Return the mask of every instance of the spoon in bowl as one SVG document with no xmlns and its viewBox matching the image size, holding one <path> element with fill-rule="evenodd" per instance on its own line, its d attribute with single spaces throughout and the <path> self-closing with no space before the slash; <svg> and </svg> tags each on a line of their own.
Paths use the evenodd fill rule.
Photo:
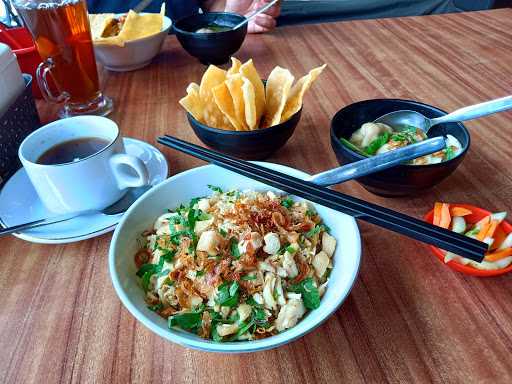
<svg viewBox="0 0 512 384">
<path fill-rule="evenodd" d="M 438 124 L 465 121 L 474 119 L 510 109 L 512 108 L 512 96 L 505 97 L 489 101 L 462 108 L 441 117 L 430 119 L 418 112 L 409 110 L 403 110 L 391 112 L 380 117 L 373 122 L 376 123 L 383 123 L 392 127 L 396 130 L 400 130 L 404 129 L 408 126 L 412 126 L 420 129 L 427 133 L 431 127 Z"/>
<path fill-rule="evenodd" d="M 241 22 L 233 27 L 232 29 L 237 29 L 241 27 L 247 23 L 252 19 L 258 15 L 264 12 L 271 7 L 276 4 L 279 0 L 273 0 L 269 2 L 269 3 L 250 14 Z"/>
<path fill-rule="evenodd" d="M 446 148 L 445 138 L 441 136 L 429 139 L 384 153 L 351 163 L 311 176 L 306 180 L 318 185 L 325 186 L 329 186 L 337 184 L 390 168 L 401 163 L 423 156 L 437 152 Z"/>
</svg>

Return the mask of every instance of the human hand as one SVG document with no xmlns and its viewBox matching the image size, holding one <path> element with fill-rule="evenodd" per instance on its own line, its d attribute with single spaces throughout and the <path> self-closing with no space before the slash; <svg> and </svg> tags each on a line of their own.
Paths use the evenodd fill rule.
<svg viewBox="0 0 512 384">
<path fill-rule="evenodd" d="M 279 16 L 280 12 L 280 2 L 279 2 L 267 10 L 263 13 L 258 15 L 248 23 L 248 33 L 262 33 L 267 32 L 275 28 L 276 24 L 275 18 Z M 269 3 L 271 0 L 226 0 L 225 11 L 238 13 L 243 15 L 247 15 Z"/>
</svg>

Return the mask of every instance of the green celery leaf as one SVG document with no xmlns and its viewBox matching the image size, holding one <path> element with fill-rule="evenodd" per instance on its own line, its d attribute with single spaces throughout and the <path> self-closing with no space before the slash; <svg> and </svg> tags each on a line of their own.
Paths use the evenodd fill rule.
<svg viewBox="0 0 512 384">
<path fill-rule="evenodd" d="M 286 251 L 291 254 L 294 254 L 297 250 L 291 245 L 290 245 L 286 247 Z"/>
<path fill-rule="evenodd" d="M 366 153 L 370 155 L 374 155 L 380 148 L 388 142 L 390 137 L 390 133 L 388 132 L 384 132 L 380 134 L 379 134 L 376 139 L 375 139 L 364 149 Z"/>
<path fill-rule="evenodd" d="M 293 206 L 294 202 L 290 197 L 286 198 L 281 201 L 281 205 L 286 208 L 289 209 Z"/>
<path fill-rule="evenodd" d="M 301 293 L 304 304 L 305 307 L 309 309 L 317 309 L 320 305 L 320 296 L 318 290 L 315 286 L 312 278 L 307 278 L 297 284 L 288 287 L 288 291 L 299 293 Z"/>
<path fill-rule="evenodd" d="M 229 338 L 229 341 L 234 341 L 247 332 L 254 324 L 254 323 L 252 320 L 247 323 L 240 323 L 239 328 L 239 329 L 235 335 Z"/>
<path fill-rule="evenodd" d="M 240 254 L 238 246 L 238 240 L 234 237 L 233 236 L 230 240 L 230 248 L 232 256 L 236 259 L 239 259 L 241 255 Z"/>
<path fill-rule="evenodd" d="M 455 157 L 455 153 L 452 147 L 450 146 L 449 146 L 445 149 L 445 153 L 446 161 L 453 159 Z"/>
<path fill-rule="evenodd" d="M 153 272 L 158 268 L 158 265 L 156 264 L 146 263 L 148 264 L 143 264 L 137 272 L 136 274 L 138 277 L 142 277 L 146 272 L 151 272 L 155 273 L 157 272 Z"/>
<path fill-rule="evenodd" d="M 248 281 L 255 280 L 257 279 L 256 275 L 252 274 L 253 275 L 245 275 L 240 278 L 240 280 L 244 281 Z"/>
<path fill-rule="evenodd" d="M 221 306 L 234 307 L 238 304 L 239 298 L 239 284 L 236 282 L 230 283 L 225 281 L 218 289 L 217 297 L 215 302 Z"/>
<path fill-rule="evenodd" d="M 142 277 L 141 283 L 144 290 L 146 293 L 149 289 L 150 279 L 153 274 L 155 274 L 151 271 L 149 271 L 145 273 L 144 274 Z"/>
<path fill-rule="evenodd" d="M 232 283 L 229 289 L 229 292 L 230 296 L 234 296 L 239 290 L 239 285 L 236 281 Z"/>
<path fill-rule="evenodd" d="M 162 254 L 160 257 L 160 260 L 163 260 L 170 263 L 171 262 L 172 262 L 177 252 L 176 250 L 162 249 L 161 249 L 163 253 Z"/>
<path fill-rule="evenodd" d="M 215 192 L 222 193 L 223 193 L 222 189 L 220 187 L 209 184 L 208 183 L 208 188 Z"/>
<path fill-rule="evenodd" d="M 363 156 L 367 157 L 369 156 L 364 150 L 364 149 L 358 147 L 345 138 L 342 137 L 339 139 L 342 144 L 350 149 L 355 152 L 358 153 Z"/>
<path fill-rule="evenodd" d="M 196 329 L 200 327 L 202 322 L 202 313 L 195 311 L 193 312 L 189 312 L 177 314 L 169 317 L 168 324 L 169 328 L 173 326 L 177 326 L 182 329 L 187 330 L 191 330 Z"/>
</svg>

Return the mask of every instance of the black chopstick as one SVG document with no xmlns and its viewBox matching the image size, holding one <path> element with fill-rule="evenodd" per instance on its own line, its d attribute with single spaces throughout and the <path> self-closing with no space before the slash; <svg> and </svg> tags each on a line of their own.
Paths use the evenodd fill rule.
<svg viewBox="0 0 512 384">
<path fill-rule="evenodd" d="M 158 138 L 158 142 L 175 149 L 269 185 L 352 216 L 415 239 L 441 248 L 476 261 L 481 262 L 488 248 L 487 244 L 391 210 L 314 184 L 267 168 L 195 145 L 170 136 Z"/>
</svg>

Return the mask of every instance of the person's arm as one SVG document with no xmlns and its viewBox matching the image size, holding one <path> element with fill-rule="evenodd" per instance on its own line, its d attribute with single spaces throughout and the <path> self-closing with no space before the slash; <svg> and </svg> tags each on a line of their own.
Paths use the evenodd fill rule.
<svg viewBox="0 0 512 384">
<path fill-rule="evenodd" d="M 206 9 L 213 12 L 221 12 L 225 11 L 226 5 L 226 0 L 203 0 L 201 5 Z"/>
<path fill-rule="evenodd" d="M 201 2 L 205 8 L 210 11 L 222 11 L 240 13 L 238 14 L 246 15 L 264 6 L 270 0 L 206 0 Z M 248 31 L 250 33 L 260 33 L 267 32 L 275 28 L 276 24 L 276 19 L 280 13 L 280 2 L 249 22 Z"/>
</svg>

